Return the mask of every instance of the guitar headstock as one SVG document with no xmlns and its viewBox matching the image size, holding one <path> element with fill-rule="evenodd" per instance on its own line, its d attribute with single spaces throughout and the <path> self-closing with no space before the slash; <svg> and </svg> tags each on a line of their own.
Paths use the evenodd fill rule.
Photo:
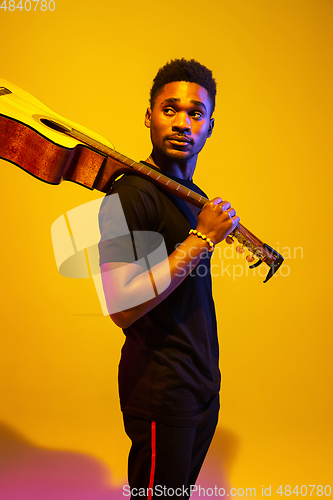
<svg viewBox="0 0 333 500">
<path fill-rule="evenodd" d="M 234 242 L 233 237 L 241 244 L 235 249 L 239 253 L 243 253 L 246 249 L 250 252 L 246 258 L 248 262 L 253 262 L 257 258 L 258 260 L 253 264 L 249 266 L 252 269 L 257 267 L 264 262 L 270 269 L 264 281 L 265 284 L 277 271 L 285 259 L 278 252 L 268 245 L 262 242 L 242 225 L 239 223 L 226 239 L 226 242 L 230 244 Z"/>
</svg>

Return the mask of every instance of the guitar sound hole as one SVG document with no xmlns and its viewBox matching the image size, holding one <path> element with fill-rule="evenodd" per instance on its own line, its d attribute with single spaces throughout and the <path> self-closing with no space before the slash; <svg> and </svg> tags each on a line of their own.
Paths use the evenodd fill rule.
<svg viewBox="0 0 333 500">
<path fill-rule="evenodd" d="M 68 132 L 70 130 L 65 126 L 63 126 L 51 120 L 45 118 L 41 118 L 40 120 L 43 124 L 52 129 L 59 132 L 64 133 Z"/>
</svg>

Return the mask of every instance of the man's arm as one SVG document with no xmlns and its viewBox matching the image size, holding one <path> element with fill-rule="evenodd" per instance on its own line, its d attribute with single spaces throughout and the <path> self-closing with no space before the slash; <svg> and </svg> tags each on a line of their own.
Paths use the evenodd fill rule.
<svg viewBox="0 0 333 500">
<path fill-rule="evenodd" d="M 121 328 L 126 328 L 160 303 L 188 276 L 201 259 L 205 252 L 209 247 L 206 241 L 196 236 L 191 233 L 168 258 L 151 268 L 151 273 L 145 272 L 143 268 L 137 264 L 132 264 L 121 262 L 114 262 L 101 264 L 102 281 L 107 305 L 112 320 Z M 234 228 L 238 224 L 239 220 L 234 209 L 230 208 L 230 203 L 222 202 L 221 198 L 215 198 L 204 206 L 198 217 L 197 230 L 204 234 L 216 243 L 221 242 Z M 117 305 L 134 303 L 139 296 L 141 304 L 120 311 Z M 152 298 L 152 274 L 155 288 L 165 290 Z M 170 282 L 169 286 L 165 286 Z"/>
</svg>

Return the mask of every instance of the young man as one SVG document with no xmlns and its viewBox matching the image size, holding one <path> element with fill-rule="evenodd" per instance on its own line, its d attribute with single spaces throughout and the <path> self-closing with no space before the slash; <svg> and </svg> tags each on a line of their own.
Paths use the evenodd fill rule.
<svg viewBox="0 0 333 500">
<path fill-rule="evenodd" d="M 194 485 L 213 436 L 218 419 L 220 375 L 218 365 L 218 345 L 214 305 L 211 288 L 210 265 L 211 250 L 233 230 L 239 221 L 235 211 L 228 202 L 215 198 L 200 209 L 158 188 L 147 179 L 132 175 L 125 175 L 115 183 L 109 194 L 118 194 L 131 236 L 125 235 L 114 238 L 111 197 L 106 197 L 100 211 L 100 224 L 102 237 L 100 244 L 100 260 L 104 290 L 111 318 L 126 334 L 119 369 L 119 386 L 125 429 L 132 442 L 128 472 L 132 497 L 149 498 L 156 495 L 162 498 L 189 498 L 190 486 Z M 216 86 L 211 71 L 194 60 L 188 61 L 183 59 L 172 61 L 159 70 L 153 82 L 150 105 L 146 112 L 145 125 L 149 128 L 153 147 L 151 155 L 146 162 L 172 179 L 204 196 L 204 194 L 192 181 L 199 153 L 213 132 Z M 158 233 L 163 236 L 167 252 L 166 258 L 157 262 L 146 273 L 145 258 L 156 248 L 145 235 Z M 133 257 L 132 237 L 135 242 L 137 255 Z M 189 232 L 195 228 L 199 233 Z M 155 292 L 152 297 L 152 284 Z"/>
</svg>

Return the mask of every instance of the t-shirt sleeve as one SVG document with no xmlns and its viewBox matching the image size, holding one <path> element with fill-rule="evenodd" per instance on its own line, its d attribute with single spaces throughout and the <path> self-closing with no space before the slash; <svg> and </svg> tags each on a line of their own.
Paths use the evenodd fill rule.
<svg viewBox="0 0 333 500">
<path fill-rule="evenodd" d="M 107 262 L 134 262 L 148 255 L 154 247 L 155 238 L 151 232 L 156 231 L 157 209 L 156 205 L 151 195 L 138 187 L 127 182 L 116 185 L 111 194 L 105 197 L 101 206 L 99 214 L 99 222 L 101 235 L 101 239 L 99 243 L 100 265 Z"/>
</svg>

